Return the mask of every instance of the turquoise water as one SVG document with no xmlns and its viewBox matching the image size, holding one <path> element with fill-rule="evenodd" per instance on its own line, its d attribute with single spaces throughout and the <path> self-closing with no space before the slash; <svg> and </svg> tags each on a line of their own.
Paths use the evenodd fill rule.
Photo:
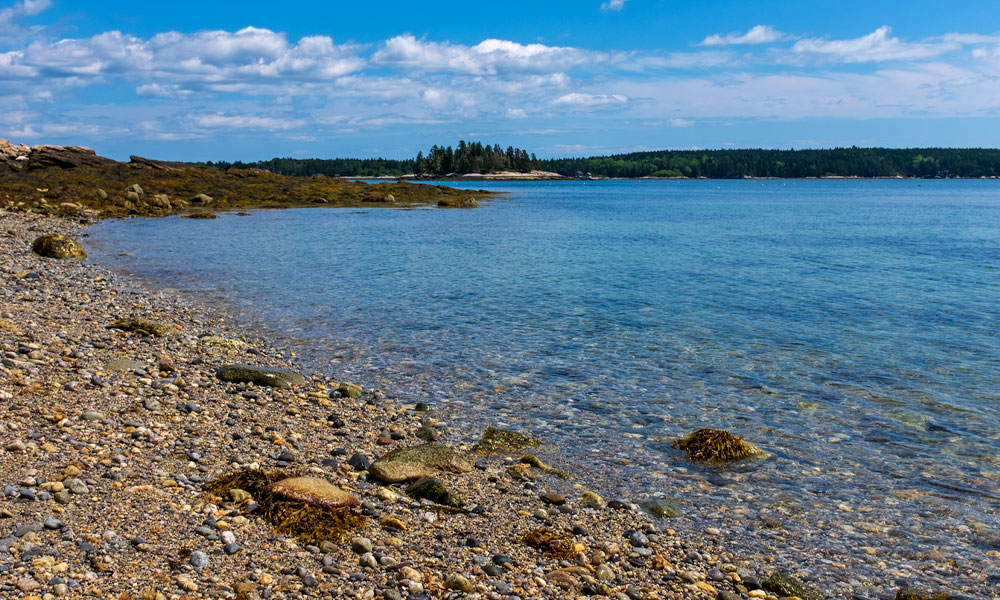
<svg viewBox="0 0 1000 600">
<path fill-rule="evenodd" d="M 219 220 L 134 220 L 103 223 L 90 230 L 102 261 L 165 286 L 218 301 L 287 340 L 311 367 L 382 389 L 399 399 L 428 401 L 458 424 L 500 424 L 532 431 L 562 446 L 575 467 L 629 498 L 660 492 L 690 503 L 692 515 L 708 519 L 714 506 L 739 506 L 745 522 L 773 512 L 805 529 L 812 520 L 868 505 L 864 519 L 880 523 L 894 546 L 921 549 L 932 539 L 973 561 L 1000 536 L 1000 183 L 993 181 L 768 181 L 475 182 L 510 194 L 474 210 L 313 209 L 257 212 L 247 218 L 224 214 Z M 668 441 L 704 426 L 730 428 L 766 449 L 768 460 L 721 473 L 680 461 Z M 844 553 L 881 535 L 861 528 Z M 907 529 L 919 515 L 920 534 Z"/>
</svg>

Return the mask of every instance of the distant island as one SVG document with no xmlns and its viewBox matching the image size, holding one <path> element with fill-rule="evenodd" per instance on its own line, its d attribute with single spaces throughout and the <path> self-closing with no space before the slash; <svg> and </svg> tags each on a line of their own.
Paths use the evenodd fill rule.
<svg viewBox="0 0 1000 600">
<path fill-rule="evenodd" d="M 611 178 L 697 178 L 720 179 L 761 178 L 992 178 L 1000 176 L 1000 149 L 959 148 L 846 148 L 791 150 L 747 149 L 719 150 L 665 150 L 578 158 L 538 159 L 534 154 L 519 148 L 460 141 L 457 147 L 433 146 L 426 155 L 421 152 L 413 159 L 357 158 L 313 159 L 276 158 L 249 163 L 220 161 L 197 164 L 218 169 L 258 169 L 291 176 L 450 178 L 455 177 L 505 178 L 485 176 L 508 173 L 511 179 L 537 178 L 548 179 L 558 177 L 588 179 Z"/>
</svg>

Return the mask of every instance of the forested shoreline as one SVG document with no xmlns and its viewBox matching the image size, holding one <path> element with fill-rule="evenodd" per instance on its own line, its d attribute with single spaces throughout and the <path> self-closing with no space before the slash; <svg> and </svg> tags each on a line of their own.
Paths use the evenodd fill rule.
<svg viewBox="0 0 1000 600">
<path fill-rule="evenodd" d="M 523 149 L 461 141 L 456 148 L 434 145 L 426 155 L 422 151 L 413 159 L 358 158 L 312 159 L 275 158 L 256 162 L 208 162 L 201 165 L 221 169 L 260 169 L 291 176 L 398 177 L 410 175 L 430 178 L 506 172 L 529 173 L 536 170 L 552 172 L 571 178 L 641 178 L 645 177 L 726 179 L 765 178 L 855 177 L 864 178 L 975 178 L 1000 176 L 1000 149 L 916 148 L 903 149 L 881 148 L 848 148 L 789 150 L 747 149 L 721 150 L 669 150 L 574 158 L 540 159 Z"/>
</svg>

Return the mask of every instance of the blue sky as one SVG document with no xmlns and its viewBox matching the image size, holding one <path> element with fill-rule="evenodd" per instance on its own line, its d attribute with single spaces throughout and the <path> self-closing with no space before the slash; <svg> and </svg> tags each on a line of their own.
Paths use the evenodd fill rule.
<svg viewBox="0 0 1000 600">
<path fill-rule="evenodd" d="M 485 3 L 357 2 L 197 2 L 145 3 L 110 1 L 0 0 L 0 136 L 21 143 L 81 143 L 118 159 L 133 154 L 180 160 L 353 156 L 409 157 L 433 144 L 455 144 L 459 138 L 524 147 L 546 157 L 674 148 L 884 146 L 1000 146 L 1000 14 L 995 1 L 931 2 L 867 2 L 608 0 Z"/>
</svg>

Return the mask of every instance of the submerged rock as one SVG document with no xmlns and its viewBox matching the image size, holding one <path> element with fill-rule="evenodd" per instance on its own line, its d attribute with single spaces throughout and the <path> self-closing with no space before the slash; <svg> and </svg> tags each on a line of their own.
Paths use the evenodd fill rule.
<svg viewBox="0 0 1000 600">
<path fill-rule="evenodd" d="M 475 447 L 475 451 L 481 453 L 491 453 L 512 452 L 534 447 L 541 445 L 541 441 L 529 435 L 517 432 L 495 428 L 491 426 L 484 430 L 481 441 Z"/>
<path fill-rule="evenodd" d="M 425 444 L 403 448 L 388 453 L 374 462 L 368 472 L 381 481 L 395 483 L 430 476 L 440 472 L 461 473 L 471 472 L 473 465 L 467 458 L 446 445 L 436 442 L 431 442 Z"/>
<path fill-rule="evenodd" d="M 235 383 L 251 383 L 261 386 L 281 388 L 286 388 L 296 385 L 305 384 L 305 378 L 300 374 L 290 371 L 281 369 L 243 365 L 225 365 L 216 369 L 216 377 L 223 381 Z"/>
<path fill-rule="evenodd" d="M 682 513 L 680 509 L 675 502 L 664 498 L 655 498 L 642 504 L 641 507 L 651 515 L 662 518 L 674 518 L 679 517 Z"/>
<path fill-rule="evenodd" d="M 314 505 L 335 508 L 360 506 L 360 500 L 324 479 L 313 477 L 295 477 L 274 482 L 267 487 L 267 491 L 282 498 L 304 502 Z"/>
<path fill-rule="evenodd" d="M 763 454 L 761 450 L 741 437 L 733 435 L 727 431 L 712 429 L 699 429 L 682 439 L 675 441 L 673 445 L 677 448 L 684 450 L 692 461 L 715 462 L 734 462 L 754 456 Z"/>
<path fill-rule="evenodd" d="M 32 250 L 34 253 L 44 257 L 58 259 L 76 258 L 82 259 L 87 257 L 87 253 L 81 244 L 72 238 L 59 234 L 46 234 L 35 239 L 32 245 Z"/>
<path fill-rule="evenodd" d="M 796 597 L 802 600 L 825 600 L 825 595 L 815 588 L 806 584 L 794 577 L 783 573 L 775 573 L 761 584 L 764 589 L 773 593 L 779 597 Z"/>
</svg>

